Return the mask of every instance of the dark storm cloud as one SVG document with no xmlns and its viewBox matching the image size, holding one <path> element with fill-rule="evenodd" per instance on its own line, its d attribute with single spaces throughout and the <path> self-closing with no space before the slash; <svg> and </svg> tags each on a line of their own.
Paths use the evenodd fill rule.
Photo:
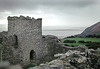
<svg viewBox="0 0 100 69">
<path fill-rule="evenodd" d="M 75 8 L 80 7 L 85 7 L 96 3 L 97 0 L 0 0 L 0 10 L 1 12 L 5 10 L 9 10 L 9 11 L 21 8 L 22 9 L 27 9 L 32 10 L 42 7 L 51 7 L 51 8 L 55 7 L 59 8 L 64 7 L 77 7 Z"/>
</svg>

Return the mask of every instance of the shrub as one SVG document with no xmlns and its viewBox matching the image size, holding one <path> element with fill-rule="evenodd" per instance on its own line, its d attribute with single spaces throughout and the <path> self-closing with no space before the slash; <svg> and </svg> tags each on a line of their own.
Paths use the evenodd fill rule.
<svg viewBox="0 0 100 69">
<path fill-rule="evenodd" d="M 96 38 L 100 38 L 100 35 L 96 35 Z"/>
<path fill-rule="evenodd" d="M 28 65 L 23 67 L 23 69 L 28 69 L 28 68 L 36 66 L 37 65 L 31 64 Z"/>
<path fill-rule="evenodd" d="M 70 46 L 68 44 L 64 44 L 66 46 Z"/>
<path fill-rule="evenodd" d="M 88 35 L 85 37 L 92 38 L 90 37 L 95 38 L 93 37 L 97 38 L 100 38 L 100 35 L 92 34 L 94 35 Z"/>
<path fill-rule="evenodd" d="M 75 36 L 69 36 L 66 38 L 75 38 Z"/>
<path fill-rule="evenodd" d="M 89 43 L 86 45 L 88 48 L 92 48 L 95 49 L 100 48 L 100 42 L 93 42 Z"/>
<path fill-rule="evenodd" d="M 73 45 L 71 45 L 71 47 L 76 47 Z"/>
<path fill-rule="evenodd" d="M 85 41 L 81 40 L 82 41 L 77 41 L 80 43 L 87 43 Z"/>
<path fill-rule="evenodd" d="M 37 63 L 35 64 L 30 64 L 23 67 L 23 69 L 27 69 L 31 67 L 38 66 L 42 63 Z"/>
<path fill-rule="evenodd" d="M 61 42 L 61 39 L 58 40 Z"/>
<path fill-rule="evenodd" d="M 76 43 L 76 41 L 74 40 L 65 40 L 64 43 Z"/>
<path fill-rule="evenodd" d="M 93 43 L 91 41 L 87 41 L 86 43 Z"/>
</svg>

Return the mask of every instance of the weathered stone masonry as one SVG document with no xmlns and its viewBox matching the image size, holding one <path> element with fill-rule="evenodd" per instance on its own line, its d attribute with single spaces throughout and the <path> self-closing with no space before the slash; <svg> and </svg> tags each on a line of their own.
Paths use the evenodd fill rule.
<svg viewBox="0 0 100 69">
<path fill-rule="evenodd" d="M 19 16 L 21 17 L 8 17 L 8 34 L 7 36 L 3 38 L 3 54 L 2 56 L 3 60 L 8 60 L 12 63 L 14 64 L 19 63 L 29 63 L 31 61 L 35 61 L 37 58 L 37 60 L 41 58 L 42 56 L 43 58 L 43 54 L 42 39 L 42 19 L 40 18 L 36 19 L 29 17 Z"/>
</svg>

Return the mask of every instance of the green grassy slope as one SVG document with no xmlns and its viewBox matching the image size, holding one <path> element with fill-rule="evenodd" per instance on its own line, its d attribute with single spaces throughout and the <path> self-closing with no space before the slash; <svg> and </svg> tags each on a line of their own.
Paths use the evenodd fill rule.
<svg viewBox="0 0 100 69">
<path fill-rule="evenodd" d="M 77 41 L 83 41 L 81 40 L 85 41 L 98 42 L 100 42 L 100 38 L 85 38 L 75 37 L 77 38 L 72 38 L 60 39 L 62 43 L 63 42 L 66 40 L 75 40 L 77 42 L 75 43 L 65 43 L 63 44 L 68 44 L 69 46 L 74 45 L 75 46 L 82 45 L 86 45 L 86 43 L 80 43 Z"/>
</svg>

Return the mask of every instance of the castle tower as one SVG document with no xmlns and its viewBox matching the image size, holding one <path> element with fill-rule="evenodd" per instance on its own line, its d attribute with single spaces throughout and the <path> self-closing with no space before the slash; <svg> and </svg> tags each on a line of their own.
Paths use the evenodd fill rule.
<svg viewBox="0 0 100 69">
<path fill-rule="evenodd" d="M 24 63 L 34 62 L 36 60 L 41 59 L 39 58 L 43 57 L 43 53 L 41 52 L 43 52 L 42 39 L 42 18 L 35 19 L 27 16 L 27 17 L 22 16 L 18 17 L 14 16 L 15 17 L 8 17 L 8 37 L 6 38 L 4 38 L 5 43 L 4 41 L 3 45 L 4 43 L 4 48 L 7 48 L 6 51 L 3 52 L 3 58 L 4 60 L 8 60 L 12 63 L 16 64 L 17 63 L 22 63 L 26 64 Z M 9 56 L 6 57 L 6 55 L 8 55 L 9 53 Z"/>
</svg>

